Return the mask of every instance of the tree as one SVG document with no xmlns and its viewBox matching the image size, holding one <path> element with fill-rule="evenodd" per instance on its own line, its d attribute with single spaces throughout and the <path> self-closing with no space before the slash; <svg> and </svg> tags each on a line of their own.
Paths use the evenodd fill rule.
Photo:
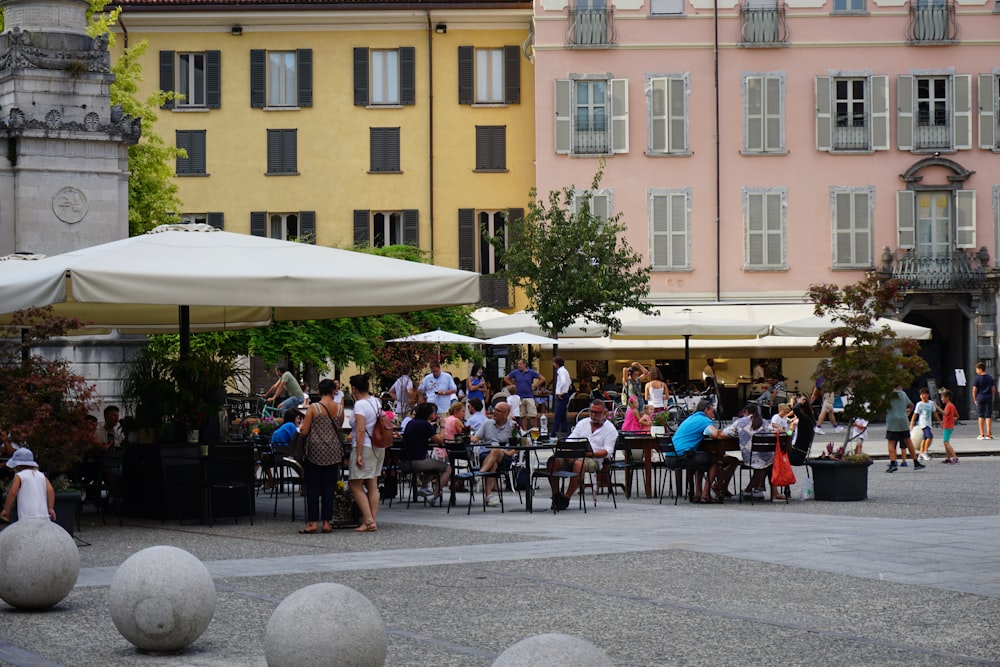
<svg viewBox="0 0 1000 667">
<path fill-rule="evenodd" d="M 603 160 L 588 190 L 578 195 L 572 186 L 548 193 L 548 203 L 539 199 L 537 190 L 531 189 L 528 213 L 523 220 L 508 220 L 507 238 L 483 236 L 494 247 L 504 269 L 498 273 L 525 291 L 529 307 L 544 330 L 556 338 L 580 316 L 601 325 L 604 330 L 617 331 L 622 325 L 617 313 L 623 308 L 632 307 L 646 313 L 652 312 L 652 306 L 646 301 L 649 291 L 649 268 L 623 237 L 625 226 L 620 213 L 606 220 L 595 214 L 592 207 L 594 194 L 602 180 L 604 165 Z"/>
<path fill-rule="evenodd" d="M 828 356 L 818 365 L 814 377 L 824 377 L 823 389 L 853 395 L 844 412 L 849 424 L 859 417 L 869 420 L 884 419 L 896 386 L 908 386 L 915 377 L 929 370 L 926 361 L 919 356 L 919 343 L 912 339 L 899 339 L 889 326 L 875 327 L 876 320 L 894 308 L 904 284 L 897 280 L 881 281 L 875 273 L 870 273 L 865 279 L 842 288 L 832 284 L 812 284 L 807 292 L 809 299 L 815 304 L 814 313 L 818 316 L 830 315 L 838 325 L 824 332 L 818 339 L 815 348 Z M 849 439 L 850 429 L 846 429 L 845 444 Z"/>
</svg>

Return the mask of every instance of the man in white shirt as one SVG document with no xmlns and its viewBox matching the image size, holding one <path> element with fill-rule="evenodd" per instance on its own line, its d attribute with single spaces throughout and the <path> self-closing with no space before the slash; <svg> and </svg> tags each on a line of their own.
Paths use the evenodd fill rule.
<svg viewBox="0 0 1000 667">
<path fill-rule="evenodd" d="M 446 414 L 457 393 L 457 387 L 452 376 L 441 370 L 440 364 L 435 362 L 430 365 L 430 373 L 423 378 L 418 388 L 421 402 L 432 402 L 436 405 L 439 418 L 443 418 Z"/>
<path fill-rule="evenodd" d="M 396 403 L 396 413 L 400 415 L 407 415 L 410 409 L 411 399 L 413 391 L 413 384 L 410 377 L 411 367 L 409 363 L 404 363 L 400 369 L 401 375 L 395 382 L 390 389 L 389 393 L 390 397 Z"/>
<path fill-rule="evenodd" d="M 602 400 L 596 399 L 591 402 L 589 410 L 590 419 L 578 421 L 568 438 L 587 438 L 590 450 L 583 459 L 560 459 L 550 458 L 547 467 L 551 473 L 557 466 L 562 470 L 571 470 L 575 473 L 587 472 L 594 473 L 600 471 L 605 460 L 613 460 L 618 433 L 612 422 L 607 419 L 607 408 Z M 550 484 L 552 491 L 552 509 L 557 510 L 566 509 L 579 484 L 579 478 L 570 478 L 567 487 L 565 495 L 559 493 L 559 478 L 550 477 Z"/>
<path fill-rule="evenodd" d="M 120 410 L 118 406 L 110 405 L 104 409 L 104 414 L 105 422 L 95 430 L 95 435 L 99 448 L 104 450 L 121 447 L 124 440 L 124 434 L 119 422 Z"/>
<path fill-rule="evenodd" d="M 554 416 L 552 430 L 554 434 L 559 435 L 569 431 L 567 413 L 572 381 L 569 373 L 565 366 L 565 361 L 563 357 L 557 355 L 553 360 L 553 366 L 556 371 L 554 393 L 555 397 Z"/>
</svg>

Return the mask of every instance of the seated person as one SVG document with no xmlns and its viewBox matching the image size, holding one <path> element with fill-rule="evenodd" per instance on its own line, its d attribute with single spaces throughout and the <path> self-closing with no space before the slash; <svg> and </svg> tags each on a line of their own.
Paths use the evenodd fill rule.
<svg viewBox="0 0 1000 667">
<path fill-rule="evenodd" d="M 416 491 L 422 496 L 428 498 L 432 505 L 441 498 L 441 491 L 450 479 L 451 469 L 450 464 L 428 456 L 428 450 L 432 444 L 443 445 L 444 437 L 437 432 L 437 427 L 428 420 L 437 410 L 435 403 L 425 402 L 417 405 L 412 418 L 403 431 L 402 441 L 402 457 L 412 470 L 422 474 L 422 486 Z"/>
<path fill-rule="evenodd" d="M 776 414 L 771 417 L 771 427 L 773 431 L 780 433 L 790 433 L 799 420 L 792 413 L 791 406 L 785 402 L 778 405 L 778 410 Z"/>
<path fill-rule="evenodd" d="M 591 402 L 589 409 L 590 419 L 578 421 L 567 438 L 572 439 L 587 439 L 590 450 L 584 459 L 560 459 L 550 458 L 547 464 L 548 472 L 553 472 L 558 465 L 560 470 L 571 470 L 575 473 L 588 472 L 595 473 L 601 470 L 604 462 L 613 460 L 618 433 L 612 422 L 607 419 L 607 408 L 602 400 L 596 399 Z M 559 478 L 549 476 L 552 493 L 552 508 L 556 510 L 566 509 L 579 484 L 579 478 L 570 478 L 564 495 L 559 492 Z"/>
<path fill-rule="evenodd" d="M 628 398 L 626 415 L 622 427 L 622 432 L 649 432 L 651 423 L 650 417 L 644 413 L 640 413 L 638 397 L 633 395 Z"/>
<path fill-rule="evenodd" d="M 702 503 L 712 502 L 709 490 L 713 479 L 720 477 L 721 471 L 713 462 L 710 454 L 698 450 L 704 438 L 722 438 L 721 432 L 714 426 L 715 408 L 711 400 L 702 398 L 697 405 L 695 412 L 683 420 L 672 436 L 672 443 L 676 454 L 666 456 L 667 467 L 673 469 L 683 467 L 693 471 L 693 488 L 689 493 L 691 502 Z"/>
<path fill-rule="evenodd" d="M 762 419 L 758 404 L 750 402 L 743 408 L 744 415 L 724 430 L 724 434 L 731 437 L 738 436 L 743 463 L 753 470 L 750 480 L 746 489 L 742 492 L 744 497 L 755 497 L 763 498 L 765 481 L 769 479 L 769 474 L 773 464 L 774 452 L 751 452 L 751 447 L 754 435 L 760 433 L 771 433 L 770 424 Z M 785 500 L 784 495 L 778 494 L 772 486 L 771 493 L 772 500 Z"/>
<path fill-rule="evenodd" d="M 262 454 L 260 464 L 263 468 L 266 479 L 264 489 L 272 489 L 273 481 L 273 475 L 272 470 L 275 466 L 276 460 L 281 460 L 288 452 L 292 440 L 299 430 L 299 426 L 304 418 L 302 412 L 296 408 L 290 408 L 283 413 L 283 424 L 272 433 L 270 441 L 271 451 Z"/>
<path fill-rule="evenodd" d="M 493 419 L 487 419 L 471 439 L 473 443 L 481 443 L 485 446 L 477 447 L 477 452 L 481 459 L 480 472 L 491 472 L 509 468 L 516 450 L 505 450 L 498 447 L 508 443 L 514 435 L 515 423 L 510 417 L 512 406 L 508 403 L 500 403 L 495 407 Z M 495 484 L 495 479 L 487 477 L 484 482 L 484 492 L 488 506 L 499 506 L 499 501 L 492 492 Z"/>
<path fill-rule="evenodd" d="M 484 405 L 482 400 L 477 398 L 473 398 L 468 400 L 468 416 L 465 421 L 466 427 L 473 433 L 477 432 L 479 428 L 486 420 L 486 415 L 484 411 Z"/>
</svg>

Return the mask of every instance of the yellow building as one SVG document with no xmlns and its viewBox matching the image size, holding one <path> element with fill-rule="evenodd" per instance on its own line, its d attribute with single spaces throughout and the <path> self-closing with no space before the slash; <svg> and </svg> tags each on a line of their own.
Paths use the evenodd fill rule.
<svg viewBox="0 0 1000 667">
<path fill-rule="evenodd" d="M 142 61 L 147 96 L 158 86 L 184 95 L 162 109 L 155 130 L 189 152 L 176 163 L 176 175 L 185 220 L 208 222 L 234 232 L 299 239 L 331 246 L 410 244 L 429 252 L 435 264 L 483 272 L 483 305 L 514 307 L 507 285 L 487 276 L 495 269 L 491 251 L 477 230 L 483 226 L 500 232 L 506 214 L 522 215 L 534 180 L 534 74 L 522 47 L 529 38 L 531 2 L 299 2 L 289 3 L 188 0 L 125 0 L 120 19 L 118 49 L 148 39 L 149 47 Z"/>
</svg>

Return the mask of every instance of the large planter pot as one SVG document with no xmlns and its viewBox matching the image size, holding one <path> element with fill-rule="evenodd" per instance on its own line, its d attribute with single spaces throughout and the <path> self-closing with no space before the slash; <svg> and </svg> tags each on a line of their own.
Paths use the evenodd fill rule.
<svg viewBox="0 0 1000 667">
<path fill-rule="evenodd" d="M 867 499 L 868 468 L 872 465 L 872 461 L 860 463 L 820 459 L 810 459 L 805 462 L 811 468 L 816 500 L 835 501 L 854 501 Z"/>
</svg>

